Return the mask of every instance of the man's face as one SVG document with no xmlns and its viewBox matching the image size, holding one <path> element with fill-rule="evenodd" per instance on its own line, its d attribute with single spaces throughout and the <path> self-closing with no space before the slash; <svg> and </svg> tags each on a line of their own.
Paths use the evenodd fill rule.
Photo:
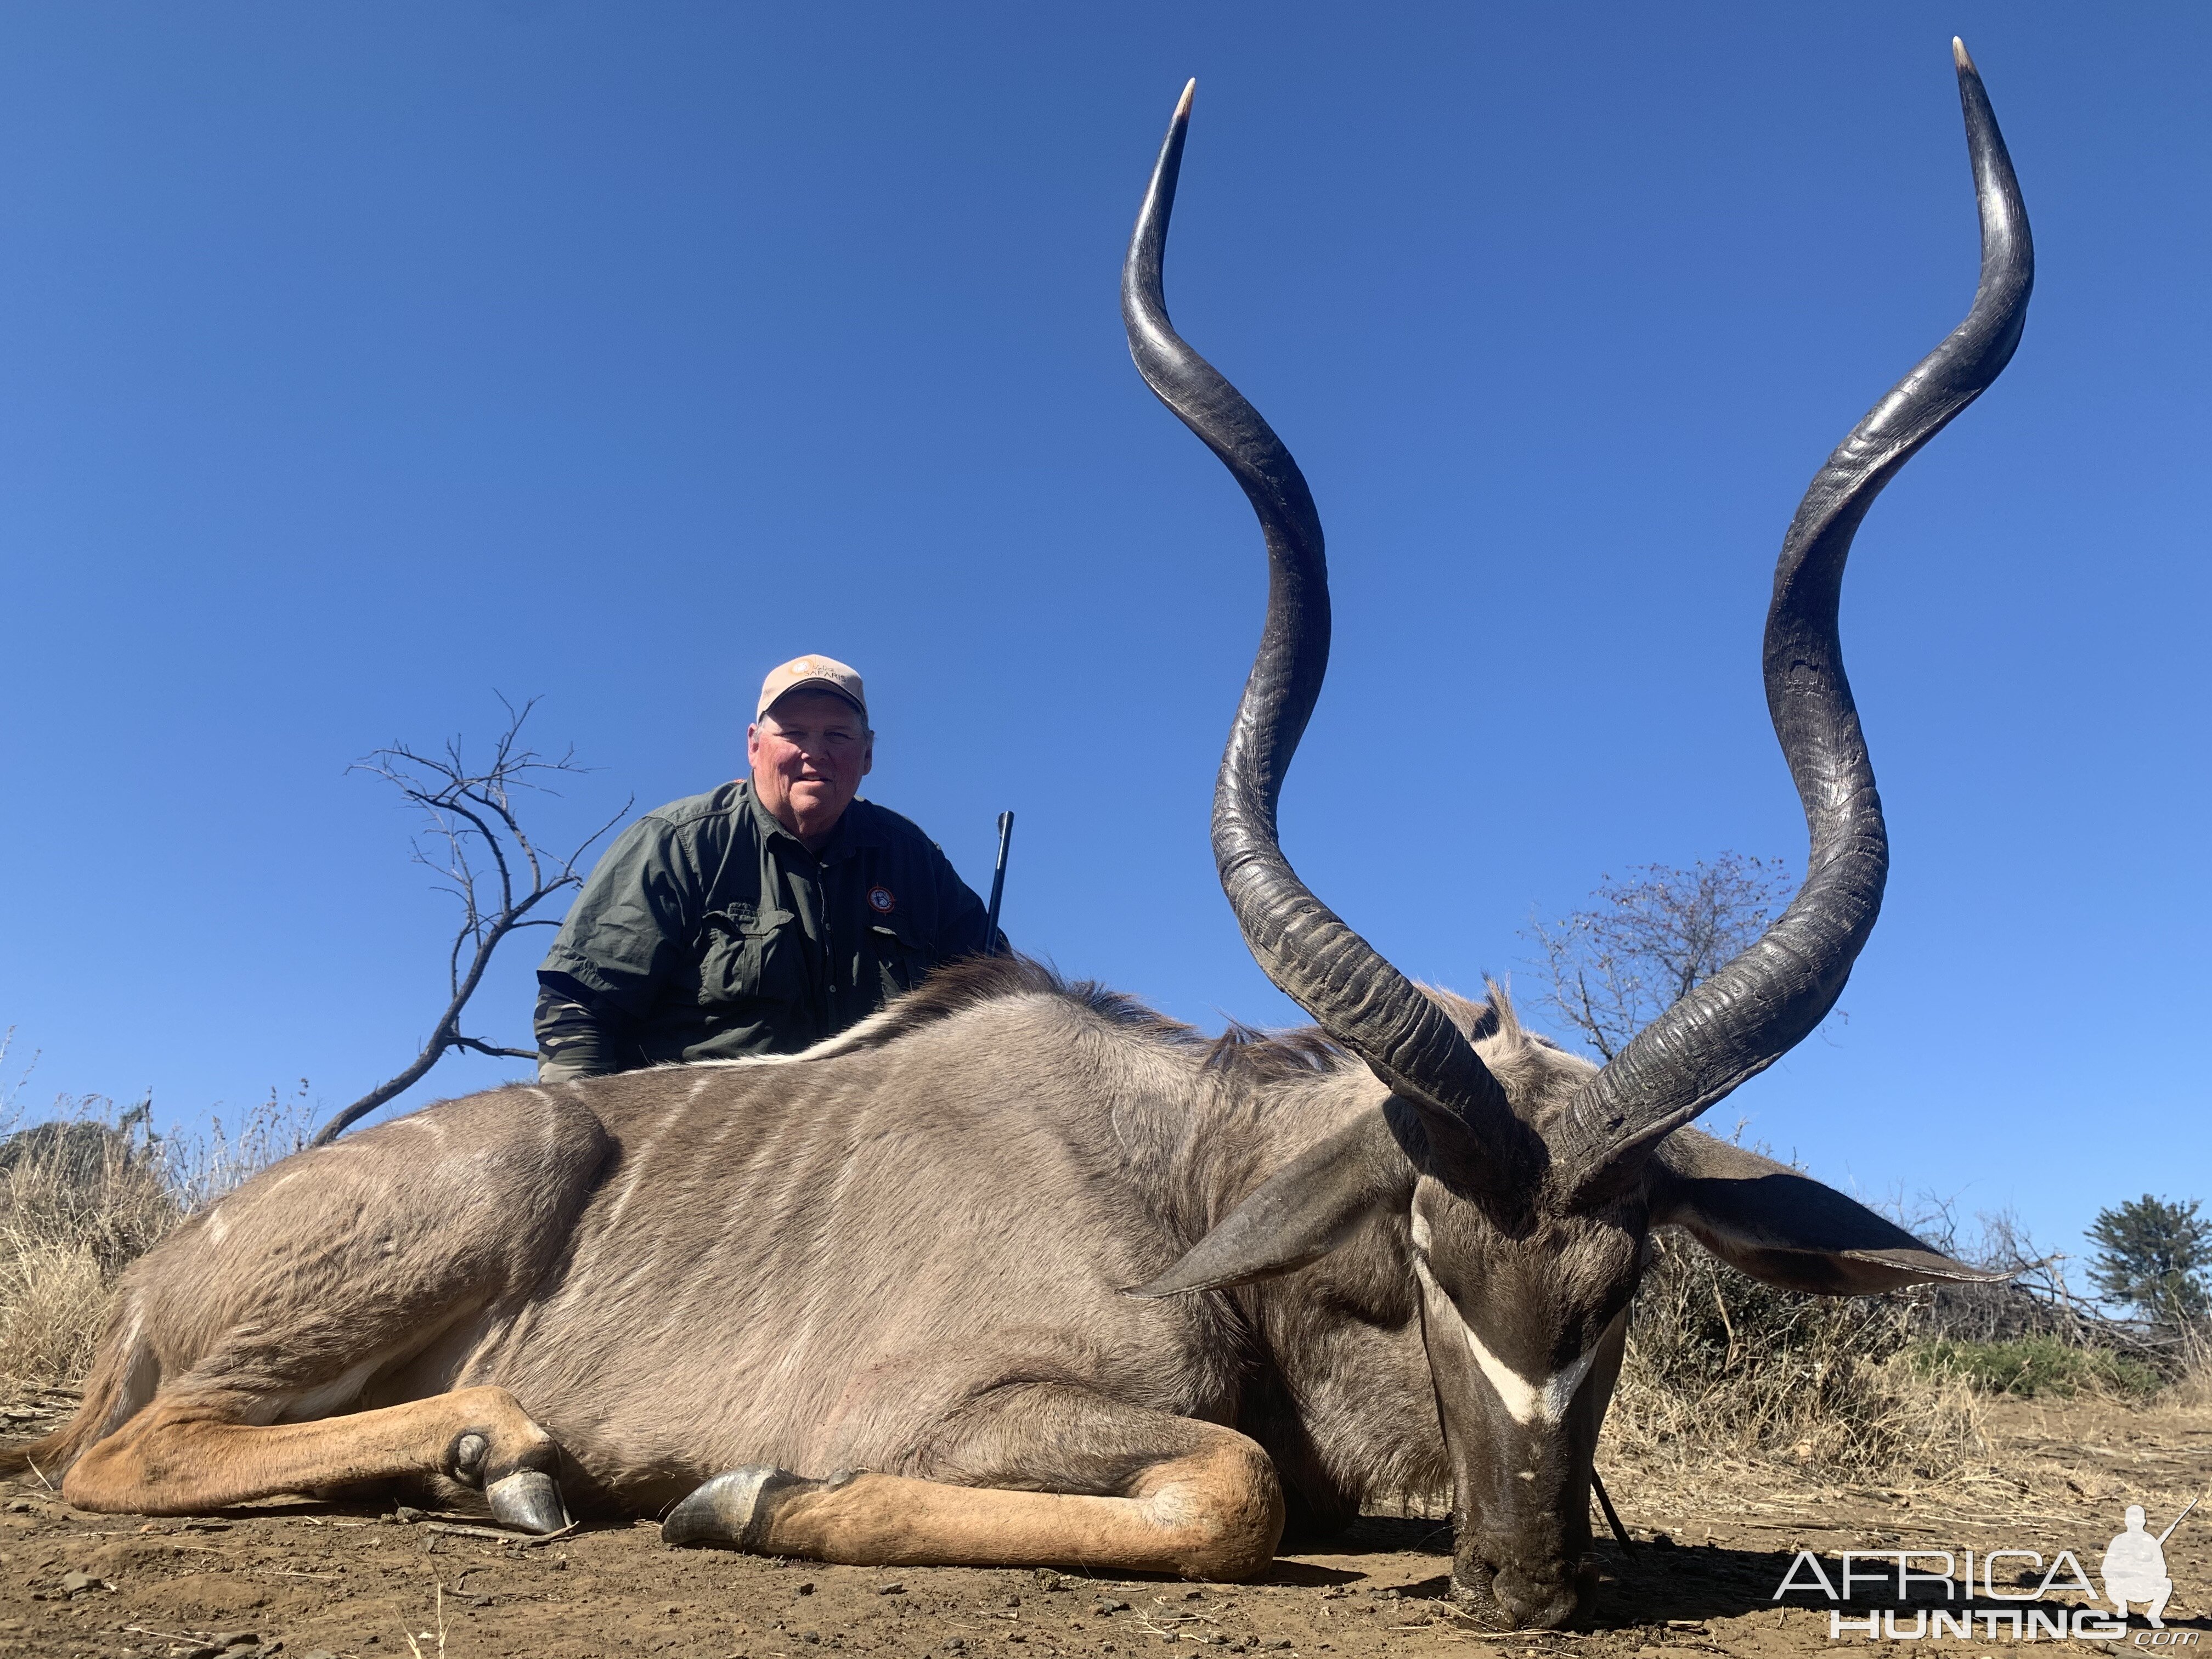
<svg viewBox="0 0 2212 1659">
<path fill-rule="evenodd" d="M 860 713 L 850 702 L 834 694 L 800 690 L 781 697 L 748 729 L 748 757 L 755 790 L 769 813 L 811 849 L 817 849 L 832 831 L 872 764 L 872 739 Z"/>
</svg>

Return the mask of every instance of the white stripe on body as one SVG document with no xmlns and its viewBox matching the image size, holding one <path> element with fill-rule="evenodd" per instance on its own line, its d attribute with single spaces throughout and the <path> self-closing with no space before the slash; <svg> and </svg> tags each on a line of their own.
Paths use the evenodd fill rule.
<svg viewBox="0 0 2212 1659">
<path fill-rule="evenodd" d="M 749 1067 L 786 1065 L 835 1058 L 865 1046 L 878 1030 L 898 1017 L 896 1006 L 878 1012 L 843 1031 L 796 1054 L 753 1055 L 689 1062 L 693 1065 L 724 1067 Z"/>
<path fill-rule="evenodd" d="M 650 1140 L 641 1137 L 633 1137 L 624 1149 L 624 1158 L 630 1164 L 615 1202 L 609 1213 L 606 1226 L 611 1234 L 618 1225 L 622 1216 L 643 1177 L 653 1142 L 659 1137 L 656 1134 Z M 660 1127 L 665 1129 L 666 1126 L 665 1118 Z"/>
</svg>

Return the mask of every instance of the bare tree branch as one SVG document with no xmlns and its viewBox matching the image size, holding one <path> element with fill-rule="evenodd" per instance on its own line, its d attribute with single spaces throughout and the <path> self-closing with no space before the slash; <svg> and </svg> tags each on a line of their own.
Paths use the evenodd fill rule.
<svg viewBox="0 0 2212 1659">
<path fill-rule="evenodd" d="M 518 1049 L 491 1045 L 474 1038 L 463 1036 L 453 1039 L 453 1046 L 480 1053 L 489 1056 L 518 1058 L 535 1060 L 538 1056 L 536 1049 Z"/>
<path fill-rule="evenodd" d="M 419 839 L 410 843 L 413 859 L 441 878 L 435 889 L 457 899 L 462 912 L 448 954 L 448 1002 L 416 1059 L 398 1074 L 337 1113 L 311 1143 L 326 1146 L 355 1122 L 414 1085 L 448 1052 L 459 1049 L 504 1058 L 535 1059 L 536 1050 L 501 1046 L 461 1034 L 460 1019 L 501 940 L 521 927 L 559 924 L 529 915 L 549 898 L 582 882 L 579 862 L 630 811 L 631 800 L 557 861 L 542 852 L 522 824 L 514 798 L 522 789 L 555 793 L 538 779 L 547 773 L 580 774 L 589 769 L 574 763 L 573 748 L 551 759 L 520 744 L 521 730 L 537 699 L 517 705 L 501 696 L 509 719 L 480 770 L 465 761 L 459 737 L 448 740 L 440 754 L 425 754 L 402 744 L 375 750 L 352 766 L 388 781 L 425 812 L 430 850 Z M 518 866 L 529 884 L 518 889 Z"/>
<path fill-rule="evenodd" d="M 1534 915 L 1524 933 L 1542 952 L 1534 963 L 1545 988 L 1538 1000 L 1608 1061 L 1647 1024 L 1756 939 L 1790 897 L 1796 885 L 1786 862 L 1724 852 L 1684 870 L 1653 866 L 1632 868 L 1624 880 L 1602 877 L 1591 907 L 1549 922 Z"/>
</svg>

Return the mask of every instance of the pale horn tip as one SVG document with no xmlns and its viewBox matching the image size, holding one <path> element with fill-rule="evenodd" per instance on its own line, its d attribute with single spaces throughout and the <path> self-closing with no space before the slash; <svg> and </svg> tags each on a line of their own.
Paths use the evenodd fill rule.
<svg viewBox="0 0 2212 1659">
<path fill-rule="evenodd" d="M 1192 77 L 1187 83 L 1176 108 L 1173 118 L 1179 121 L 1188 118 L 1194 103 L 1196 84 L 1195 77 Z"/>
<path fill-rule="evenodd" d="M 1952 49 L 1956 68 L 1962 73 L 1978 73 L 1961 38 L 1954 36 L 1952 42 Z"/>
</svg>

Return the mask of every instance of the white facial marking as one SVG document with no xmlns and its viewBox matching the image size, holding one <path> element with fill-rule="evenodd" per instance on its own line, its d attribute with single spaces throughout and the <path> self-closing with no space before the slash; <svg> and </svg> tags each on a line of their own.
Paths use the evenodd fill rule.
<svg viewBox="0 0 2212 1659">
<path fill-rule="evenodd" d="M 1553 1376 L 1539 1380 L 1524 1376 L 1492 1352 L 1437 1285 L 1425 1262 L 1416 1260 L 1416 1272 L 1427 1294 L 1431 1314 L 1443 1324 L 1458 1328 L 1479 1367 L 1514 1420 L 1525 1426 L 1538 1422 L 1552 1425 L 1560 1424 L 1595 1358 L 1595 1347 Z"/>
<path fill-rule="evenodd" d="M 1478 1364 L 1515 1420 L 1525 1425 L 1538 1421 L 1553 1425 L 1561 1422 L 1595 1357 L 1595 1351 L 1584 1354 L 1562 1370 L 1540 1382 L 1522 1376 L 1493 1355 L 1474 1330 L 1462 1322 L 1468 1343 Z"/>
</svg>

